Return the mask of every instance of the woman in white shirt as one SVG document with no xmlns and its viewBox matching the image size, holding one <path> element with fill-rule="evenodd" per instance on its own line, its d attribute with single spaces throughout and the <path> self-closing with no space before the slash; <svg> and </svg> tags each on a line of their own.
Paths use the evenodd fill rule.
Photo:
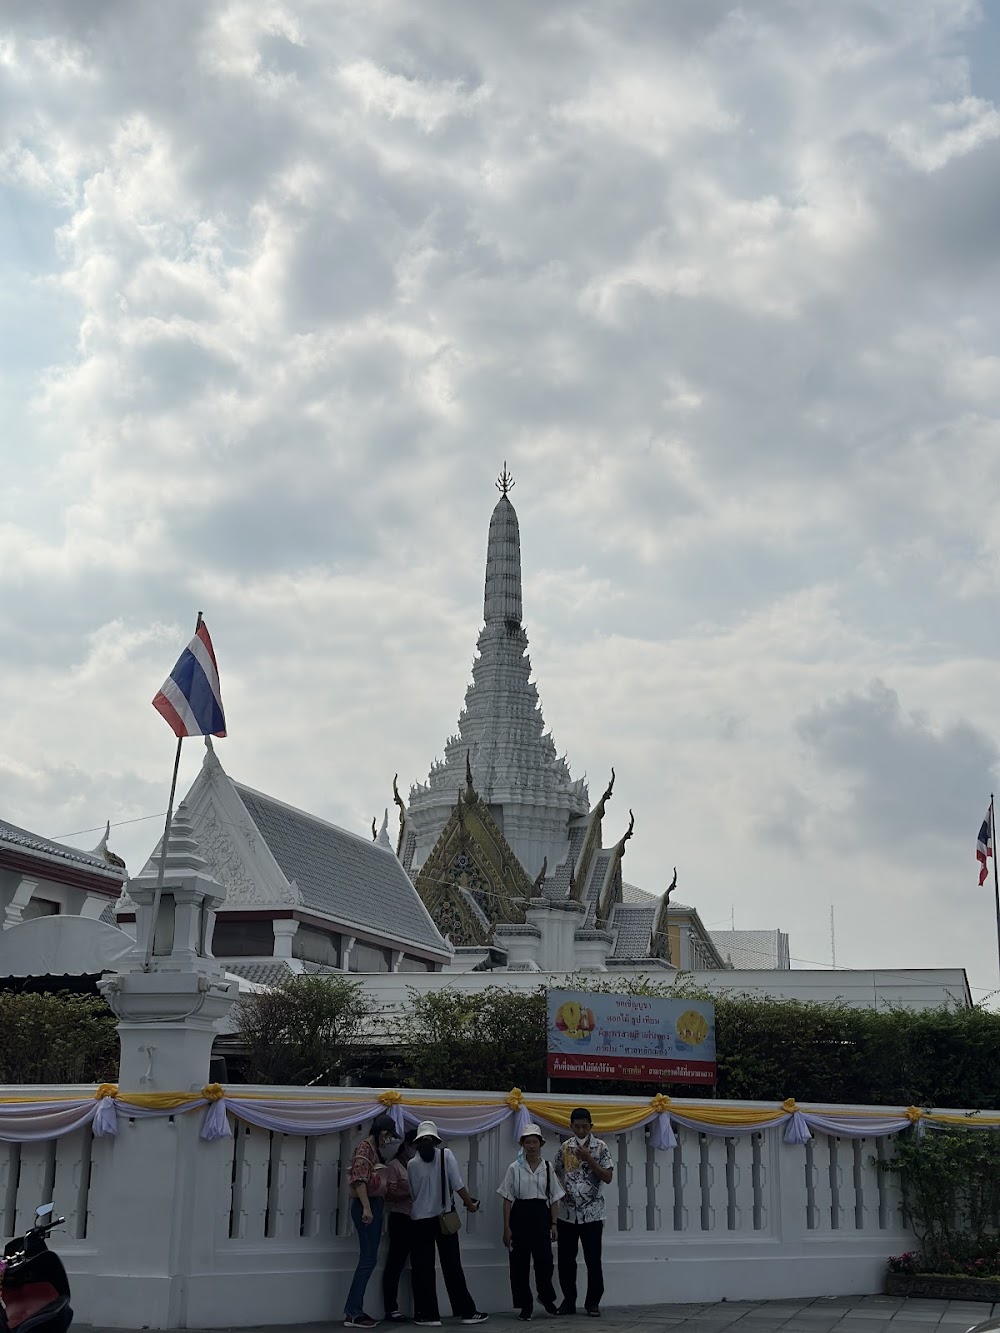
<svg viewBox="0 0 1000 1333">
<path fill-rule="evenodd" d="M 557 1206 L 565 1191 L 548 1162 L 542 1160 L 541 1151 L 544 1140 L 539 1125 L 529 1122 L 520 1138 L 521 1152 L 508 1168 L 498 1192 L 503 1199 L 503 1242 L 509 1253 L 510 1282 L 514 1305 L 519 1309 L 518 1319 L 524 1321 L 532 1319 L 533 1301 L 530 1284 L 530 1266 L 534 1261 L 535 1283 L 540 1303 L 550 1316 L 558 1314 L 553 1280 L 552 1242 L 556 1239 Z"/>
</svg>

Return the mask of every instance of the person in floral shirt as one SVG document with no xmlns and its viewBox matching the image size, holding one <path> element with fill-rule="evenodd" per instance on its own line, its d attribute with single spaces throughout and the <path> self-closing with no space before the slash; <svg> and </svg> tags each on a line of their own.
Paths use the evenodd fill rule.
<svg viewBox="0 0 1000 1333">
<path fill-rule="evenodd" d="M 562 1144 L 554 1162 L 555 1171 L 566 1194 L 560 1203 L 557 1224 L 557 1248 L 559 1281 L 563 1296 L 560 1314 L 575 1314 L 577 1295 L 577 1248 L 582 1245 L 588 1280 L 584 1311 L 591 1317 L 599 1317 L 604 1288 L 601 1253 L 606 1206 L 602 1190 L 613 1178 L 612 1156 L 606 1143 L 592 1134 L 592 1118 L 588 1109 L 580 1107 L 572 1112 L 571 1123 L 573 1135 Z"/>
<path fill-rule="evenodd" d="M 345 1305 L 344 1327 L 374 1328 L 378 1322 L 364 1312 L 363 1301 L 370 1276 L 376 1265 L 382 1227 L 385 1187 L 380 1167 L 397 1152 L 400 1140 L 391 1116 L 384 1113 L 374 1118 L 369 1134 L 356 1146 L 350 1166 L 350 1212 L 359 1240 L 359 1258 Z"/>
</svg>

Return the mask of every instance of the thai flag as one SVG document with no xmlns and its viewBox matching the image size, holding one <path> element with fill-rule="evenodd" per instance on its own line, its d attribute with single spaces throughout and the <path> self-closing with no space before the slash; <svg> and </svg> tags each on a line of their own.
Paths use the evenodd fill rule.
<svg viewBox="0 0 1000 1333">
<path fill-rule="evenodd" d="M 980 864 L 979 885 L 983 886 L 988 874 L 988 859 L 994 855 L 992 840 L 991 817 L 992 806 L 979 831 L 976 856 Z"/>
<path fill-rule="evenodd" d="M 178 660 L 167 680 L 151 702 L 166 720 L 177 737 L 213 735 L 221 738 L 226 736 L 226 726 L 216 660 L 210 635 L 204 622 L 200 620 L 195 635 Z"/>
</svg>

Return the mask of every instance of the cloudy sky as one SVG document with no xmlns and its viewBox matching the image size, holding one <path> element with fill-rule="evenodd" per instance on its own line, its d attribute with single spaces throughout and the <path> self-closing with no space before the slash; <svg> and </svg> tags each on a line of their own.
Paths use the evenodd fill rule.
<svg viewBox="0 0 1000 1333">
<path fill-rule="evenodd" d="M 495 475 L 508 460 L 522 529 L 526 625 L 547 724 L 594 794 L 618 771 L 606 828 L 616 836 L 636 809 L 626 877 L 659 892 L 678 865 L 680 892 L 709 925 L 787 929 L 797 966 L 830 963 L 830 904 L 836 904 L 839 965 L 965 966 L 980 998 L 998 985 L 992 893 L 976 888 L 974 838 L 1000 768 L 996 623 L 1000 598 L 1000 18 L 968 0 L 752 0 L 737 7 L 714 0 L 508 0 L 490 5 L 457 0 L 244 0 L 43 0 L 4 7 L 0 46 L 0 719 L 0 816 L 54 837 L 116 821 L 113 843 L 135 870 L 157 839 L 174 744 L 149 702 L 204 610 L 219 656 L 231 735 L 218 750 L 233 776 L 361 832 L 400 784 L 422 778 L 457 721 L 482 613 L 482 572 Z M 181 774 L 186 787 L 202 756 L 192 741 Z"/>
</svg>

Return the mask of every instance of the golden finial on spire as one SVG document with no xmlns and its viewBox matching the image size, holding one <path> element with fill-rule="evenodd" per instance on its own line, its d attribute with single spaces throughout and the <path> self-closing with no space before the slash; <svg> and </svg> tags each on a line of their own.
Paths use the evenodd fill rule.
<svg viewBox="0 0 1000 1333">
<path fill-rule="evenodd" d="M 507 470 L 506 461 L 504 461 L 503 470 L 500 477 L 495 484 L 501 495 L 501 498 L 506 498 L 508 494 L 513 488 L 515 484 L 513 477 Z"/>
</svg>

